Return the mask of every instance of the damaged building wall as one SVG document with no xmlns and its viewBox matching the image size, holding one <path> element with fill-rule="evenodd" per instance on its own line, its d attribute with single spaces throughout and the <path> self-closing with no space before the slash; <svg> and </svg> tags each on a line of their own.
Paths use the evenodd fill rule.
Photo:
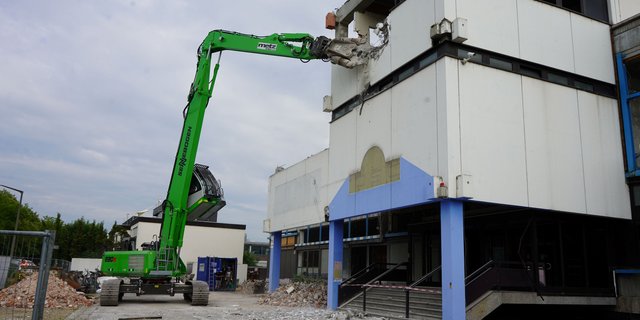
<svg viewBox="0 0 640 320">
<path fill-rule="evenodd" d="M 435 0 L 426 0 L 422 1 L 406 1 L 391 11 L 386 17 L 378 14 L 372 14 L 378 17 L 383 17 L 382 22 L 386 19 L 390 27 L 389 34 L 389 42 L 396 45 L 384 47 L 377 59 L 371 59 L 367 65 L 350 69 L 346 69 L 339 66 L 332 66 L 332 72 L 331 85 L 334 104 L 338 105 L 358 94 L 369 84 L 377 82 L 392 71 L 424 51 L 431 47 L 431 40 L 424 34 L 436 20 L 434 12 Z M 366 11 L 361 15 L 367 17 Z M 349 27 L 354 28 L 354 23 Z"/>
<path fill-rule="evenodd" d="M 318 223 L 325 221 L 324 208 L 328 205 L 327 196 L 327 188 L 329 149 L 313 155 L 304 160 L 285 169 L 278 169 L 269 179 L 268 219 L 267 230 L 283 230 Z"/>
<path fill-rule="evenodd" d="M 333 66 L 332 79 L 333 108 L 358 95 L 368 86 L 431 47 L 427 29 L 443 14 L 451 21 L 461 16 L 468 20 L 468 39 L 464 44 L 508 56 L 512 59 L 568 72 L 559 76 L 543 70 L 534 71 L 549 76 L 519 75 L 514 63 L 491 58 L 483 62 L 482 57 L 469 54 L 471 62 L 445 57 L 357 104 L 352 110 L 331 122 L 328 194 L 332 210 L 348 211 L 351 216 L 394 208 L 394 193 L 401 190 L 392 187 L 380 193 L 386 202 L 372 207 L 361 207 L 358 203 L 372 200 L 342 197 L 341 192 L 350 176 L 363 169 L 365 154 L 374 146 L 381 149 L 386 161 L 405 159 L 428 177 L 442 177 L 450 197 L 462 196 L 482 201 L 623 218 L 630 218 L 628 191 L 625 181 L 617 105 L 612 93 L 596 92 L 592 85 L 581 86 L 581 81 L 615 84 L 611 49 L 609 33 L 607 24 L 540 1 L 524 0 L 509 2 L 491 0 L 492 6 L 471 1 L 405 1 L 388 14 L 389 42 L 379 59 L 350 70 Z M 457 179 L 467 177 L 474 187 L 456 192 Z M 587 78 L 570 82 L 566 76 Z M 435 181 L 424 181 L 432 188 Z"/>
</svg>

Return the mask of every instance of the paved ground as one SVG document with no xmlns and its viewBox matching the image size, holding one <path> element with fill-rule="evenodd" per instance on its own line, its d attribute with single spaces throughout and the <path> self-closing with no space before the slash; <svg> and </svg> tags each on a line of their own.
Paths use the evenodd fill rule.
<svg viewBox="0 0 640 320">
<path fill-rule="evenodd" d="M 201 307 L 191 306 L 180 297 L 156 296 L 145 296 L 125 295 L 124 300 L 118 307 L 102 307 L 97 304 L 93 306 L 80 309 L 70 315 L 67 319 L 115 320 L 161 319 L 210 319 L 233 320 L 237 319 L 252 320 L 295 320 L 306 319 L 310 320 L 331 319 L 338 319 L 342 320 L 351 319 L 383 319 L 376 317 L 364 317 L 360 315 L 348 314 L 344 312 L 331 312 L 323 309 L 309 308 L 297 308 L 266 306 L 257 304 L 258 295 L 249 295 L 233 292 L 210 292 L 209 306 Z"/>
<path fill-rule="evenodd" d="M 32 317 L 32 309 L 18 308 L 11 308 L 5 307 L 0 309 L 0 320 L 30 320 Z M 68 316 L 74 312 L 74 309 L 44 309 L 44 320 L 65 320 Z"/>
</svg>

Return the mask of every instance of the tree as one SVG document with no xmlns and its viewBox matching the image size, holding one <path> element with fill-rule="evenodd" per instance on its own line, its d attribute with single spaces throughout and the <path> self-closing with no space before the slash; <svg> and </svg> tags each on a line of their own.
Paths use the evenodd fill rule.
<svg viewBox="0 0 640 320">
<path fill-rule="evenodd" d="M 41 218 L 25 203 L 20 211 L 18 230 L 40 231 L 45 230 L 55 230 L 56 234 L 55 244 L 59 246 L 54 252 L 54 258 L 68 260 L 75 258 L 100 258 L 104 251 L 112 248 L 112 242 L 110 242 L 110 236 L 105 229 L 103 222 L 89 221 L 82 217 L 66 224 L 61 217 L 61 213 L 57 213 L 55 217 L 45 216 Z M 14 195 L 5 190 L 0 190 L 0 230 L 13 230 L 20 203 Z M 28 239 L 24 237 L 18 237 L 16 244 L 16 250 L 15 255 L 29 257 L 39 256 L 39 242 L 35 239 Z M 10 250 L 4 246 L 6 241 L 0 241 L 0 252 L 6 252 Z"/>
<path fill-rule="evenodd" d="M 20 202 L 14 195 L 6 190 L 0 190 L 0 230 L 14 230 L 16 218 L 18 213 L 18 207 L 20 207 Z M 23 204 L 20 210 L 20 215 L 19 219 L 18 230 L 39 230 L 40 220 L 36 212 L 33 211 L 27 204 Z"/>
<path fill-rule="evenodd" d="M 249 266 L 256 266 L 257 264 L 257 259 L 255 255 L 252 252 L 248 251 L 244 251 L 243 256 L 243 263 L 248 265 Z"/>
<path fill-rule="evenodd" d="M 130 235 L 127 232 L 126 228 L 121 225 L 118 225 L 116 220 L 113 225 L 111 229 L 108 234 L 108 248 L 111 250 L 117 250 L 126 249 L 124 244 L 122 240 Z"/>
</svg>

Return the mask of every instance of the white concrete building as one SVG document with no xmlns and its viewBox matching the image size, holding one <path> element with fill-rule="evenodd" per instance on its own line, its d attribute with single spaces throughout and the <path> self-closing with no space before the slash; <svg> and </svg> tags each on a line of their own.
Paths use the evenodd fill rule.
<svg viewBox="0 0 640 320">
<path fill-rule="evenodd" d="M 247 265 L 243 264 L 243 253 L 245 232 L 246 226 L 242 225 L 212 222 L 194 221 L 188 221 L 185 228 L 183 245 L 180 254 L 181 258 L 187 267 L 188 273 L 195 274 L 198 260 L 198 257 L 207 257 L 205 256 L 228 258 L 237 258 L 238 263 L 237 278 L 239 284 L 246 281 Z M 154 217 L 135 216 L 126 221 L 123 225 L 129 228 L 130 242 L 130 249 L 135 250 L 143 250 L 142 245 L 156 240 L 160 231 L 161 219 Z"/>
<path fill-rule="evenodd" d="M 607 297 L 600 300 L 570 299 L 573 304 L 615 305 L 611 270 L 623 266 L 640 267 L 638 243 L 629 244 L 625 239 L 639 234 L 633 223 L 625 157 L 611 26 L 640 12 L 640 4 L 633 0 L 408 0 L 404 1 L 348 0 L 336 13 L 336 36 L 347 36 L 349 30 L 367 37 L 378 22 L 389 24 L 389 41 L 379 57 L 353 69 L 332 66 L 330 102 L 323 109 L 332 113 L 329 148 L 270 176 L 268 216 L 264 228 L 274 238 L 271 261 L 294 261 L 295 267 L 281 265 L 283 273 L 319 275 L 329 280 L 329 308 L 336 308 L 345 285 L 340 283 L 373 263 L 394 264 L 403 276 L 385 279 L 394 284 L 442 286 L 442 317 L 450 319 L 480 318 L 501 307 L 480 305 L 483 296 L 498 289 L 497 280 L 509 287 L 542 295 L 587 296 Z M 420 283 L 413 282 L 433 271 L 438 273 Z M 518 275 L 500 281 L 498 274 Z M 279 276 L 277 268 L 271 269 L 272 279 Z M 624 244 L 628 252 L 615 249 Z"/>
</svg>

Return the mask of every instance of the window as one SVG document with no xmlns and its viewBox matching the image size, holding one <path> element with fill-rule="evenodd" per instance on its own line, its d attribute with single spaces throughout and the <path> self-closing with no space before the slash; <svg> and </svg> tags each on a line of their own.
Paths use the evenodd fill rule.
<svg viewBox="0 0 640 320">
<path fill-rule="evenodd" d="M 622 54 L 617 54 L 617 62 L 619 70 L 625 70 L 622 72 L 618 72 L 620 87 L 620 98 L 622 111 L 624 134 L 625 132 L 625 150 L 627 166 L 627 173 L 637 177 L 640 173 L 640 83 L 640 56 L 630 57 L 626 59 L 622 60 Z"/>
<path fill-rule="evenodd" d="M 627 72 L 628 88 L 630 93 L 640 92 L 640 56 L 636 56 L 624 61 Z"/>
<path fill-rule="evenodd" d="M 310 268 L 315 268 L 319 267 L 319 251 L 303 251 L 302 254 L 302 263 L 301 267 Z"/>
<path fill-rule="evenodd" d="M 489 65 L 493 67 L 505 70 L 511 71 L 512 69 L 512 65 L 510 62 L 495 58 L 491 57 L 489 57 Z"/>
<path fill-rule="evenodd" d="M 573 11 L 594 19 L 606 22 L 608 23 L 609 18 L 608 13 L 607 0 L 539 0 L 539 1 L 547 3 Z"/>
<path fill-rule="evenodd" d="M 281 240 L 281 247 L 283 248 L 292 247 L 295 245 L 295 241 L 296 237 L 294 236 L 289 236 L 285 237 L 282 237 Z"/>
</svg>

